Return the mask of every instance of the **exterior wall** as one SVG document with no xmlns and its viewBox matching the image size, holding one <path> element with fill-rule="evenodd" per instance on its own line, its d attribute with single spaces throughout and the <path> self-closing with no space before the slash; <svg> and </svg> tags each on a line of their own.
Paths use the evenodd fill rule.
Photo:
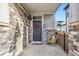
<svg viewBox="0 0 79 59">
<path fill-rule="evenodd" d="M 8 44 L 9 34 L 9 27 L 4 27 L 0 26 L 0 56 L 5 55 L 9 55 L 9 51 L 8 53 L 9 49 L 9 46 L 8 48 L 9 42 Z"/>
<path fill-rule="evenodd" d="M 42 16 L 42 20 L 41 18 L 42 24 L 42 41 L 44 44 L 47 40 L 47 32 L 46 28 L 55 28 L 55 19 L 53 14 L 51 13 L 53 12 L 38 12 L 32 13 L 33 12 L 29 13 L 33 16 Z M 32 31 L 32 36 L 33 38 L 33 29 Z M 44 15 L 47 14 L 47 16 Z M 33 19 L 32 18 L 32 20 L 33 20 Z M 33 24 L 33 23 L 32 22 L 32 24 Z M 53 23 L 53 24 L 52 25 L 52 23 Z M 32 28 L 33 28 L 33 27 L 32 26 Z M 32 39 L 32 40 L 33 40 L 34 39 Z"/>
<path fill-rule="evenodd" d="M 9 49 L 9 45 L 8 47 L 9 44 L 8 42 L 9 36 L 9 14 L 8 7 L 8 3 L 0 3 L 0 56 L 5 55 L 9 55 L 9 51 L 8 53 Z"/>
<path fill-rule="evenodd" d="M 77 36 L 79 36 L 78 33 L 79 32 L 79 3 L 71 3 L 69 4 L 70 6 L 69 6 L 69 20 L 68 20 L 68 40 L 69 42 L 68 42 L 68 54 L 69 56 L 78 56 L 79 54 L 78 54 L 79 52 L 77 48 L 78 48 L 78 45 L 79 43 L 77 39 L 79 38 Z M 75 45 L 74 42 L 76 43 Z M 77 45 L 76 45 L 77 44 Z"/>
<path fill-rule="evenodd" d="M 23 29 L 24 25 L 22 20 L 18 13 L 16 8 L 14 4 L 9 4 L 9 13 L 10 17 L 9 15 L 10 23 L 10 32 L 9 32 L 11 36 L 10 35 L 9 42 L 9 55 L 18 55 L 23 49 L 22 44 L 23 46 Z"/>
<path fill-rule="evenodd" d="M 0 30 L 1 28 L 0 33 L 0 55 L 3 56 L 1 55 L 5 56 L 3 55 L 9 55 L 13 56 L 14 55 L 18 55 L 21 51 L 22 53 L 23 48 L 25 48 L 28 44 L 29 40 L 27 40 L 31 38 L 29 34 L 31 32 L 27 30 L 30 30 L 30 20 L 28 19 L 29 17 L 25 11 L 20 7 L 22 6 L 20 6 L 16 3 L 17 4 L 8 3 L 10 4 L 6 3 L 0 3 Z"/>
<path fill-rule="evenodd" d="M 46 28 L 55 28 L 55 19 L 53 14 L 47 14 L 49 15 L 45 15 L 44 17 L 45 21 L 44 19 L 44 23 L 46 26 Z"/>
<path fill-rule="evenodd" d="M 8 3 L 0 3 L 0 21 L 2 22 L 9 23 L 9 14 L 8 7 Z"/>
<path fill-rule="evenodd" d="M 53 12 L 34 12 L 36 13 L 31 13 L 32 16 L 42 16 L 42 20 L 41 18 L 42 24 L 42 41 L 43 43 L 47 41 L 47 34 L 46 36 L 47 33 L 46 28 L 55 28 L 55 19 L 53 14 L 51 13 Z M 46 16 L 44 15 L 47 14 Z M 33 33 L 33 29 L 32 32 Z M 32 35 L 33 38 L 33 34 Z M 32 20 L 33 20 L 33 19 L 32 18 Z M 32 26 L 32 28 L 33 28 L 33 27 Z M 32 40 L 33 40 L 33 39 L 32 38 Z"/>
<path fill-rule="evenodd" d="M 30 37 L 31 38 L 29 34 L 31 32 L 27 30 L 30 30 L 30 20 L 28 18 L 27 13 L 23 10 L 19 4 L 9 4 L 10 12 L 9 10 L 10 14 L 10 26 L 11 24 L 10 31 L 10 36 L 11 34 L 10 39 L 12 42 L 10 42 L 11 49 L 10 47 L 9 49 L 9 53 L 14 53 L 12 54 L 10 55 L 18 55 L 23 49 L 24 48 L 28 45 L 29 41 Z M 12 9 L 15 11 L 10 10 Z"/>
<path fill-rule="evenodd" d="M 69 31 L 79 31 L 79 27 L 78 29 L 79 25 L 79 3 L 71 3 L 69 9 L 69 18 L 68 25 Z"/>
<path fill-rule="evenodd" d="M 70 18 L 69 14 L 70 15 L 69 9 L 70 7 L 69 6 L 71 5 L 67 4 L 65 8 L 66 8 L 65 11 L 65 17 L 66 23 L 65 28 L 67 33 L 68 31 L 68 26 L 67 28 L 69 21 L 69 16 Z"/>
<path fill-rule="evenodd" d="M 71 3 L 69 9 L 70 16 L 69 14 L 70 18 L 68 22 L 70 22 L 68 23 L 79 21 L 79 3 Z"/>
<path fill-rule="evenodd" d="M 55 28 L 55 18 L 53 14 L 44 14 L 44 27 L 43 25 L 44 31 L 43 29 L 44 35 L 43 34 L 44 40 L 44 42 L 47 42 L 48 38 L 48 29 L 53 29 Z M 50 31 L 51 30 L 49 30 L 49 31 Z"/>
<path fill-rule="evenodd" d="M 62 31 L 66 32 L 66 25 L 61 27 L 62 30 L 60 31 L 64 32 Z"/>
</svg>

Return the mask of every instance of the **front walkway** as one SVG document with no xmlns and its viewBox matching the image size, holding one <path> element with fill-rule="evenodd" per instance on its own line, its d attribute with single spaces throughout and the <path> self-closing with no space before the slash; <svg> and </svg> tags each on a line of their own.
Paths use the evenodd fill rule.
<svg viewBox="0 0 79 59">
<path fill-rule="evenodd" d="M 67 55 L 63 50 L 62 48 L 57 45 L 55 46 L 51 45 L 53 46 L 49 45 L 31 45 L 27 47 L 26 47 L 22 53 L 21 52 L 19 56 L 66 56 Z"/>
</svg>

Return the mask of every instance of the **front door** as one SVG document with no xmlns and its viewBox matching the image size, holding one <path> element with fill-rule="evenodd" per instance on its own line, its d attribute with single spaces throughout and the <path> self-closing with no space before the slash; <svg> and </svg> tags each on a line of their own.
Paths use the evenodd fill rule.
<svg viewBox="0 0 79 59">
<path fill-rule="evenodd" d="M 33 21 L 33 41 L 42 41 L 42 22 L 40 21 Z"/>
</svg>

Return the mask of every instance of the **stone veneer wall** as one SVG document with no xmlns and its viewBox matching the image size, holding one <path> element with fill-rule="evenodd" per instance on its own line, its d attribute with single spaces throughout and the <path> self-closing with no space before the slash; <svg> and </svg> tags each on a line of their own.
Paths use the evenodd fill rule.
<svg viewBox="0 0 79 59">
<path fill-rule="evenodd" d="M 71 31 L 73 32 L 69 32 L 68 35 L 68 55 L 71 56 L 79 56 L 79 32 Z"/>
<path fill-rule="evenodd" d="M 10 36 L 11 34 L 10 38 L 9 42 L 10 40 L 9 53 L 12 55 L 18 55 L 23 49 L 24 48 L 27 46 L 29 39 L 29 37 L 28 32 L 29 34 L 28 30 L 30 29 L 28 29 L 30 26 L 30 22 L 28 18 L 29 17 L 21 7 L 23 7 L 21 5 L 14 3 L 16 4 L 9 4 L 9 9 L 10 7 L 9 11 L 10 9 L 9 13 L 10 11 L 10 26 L 11 24 L 10 31 Z M 13 10 L 12 11 L 12 9 L 13 9 Z"/>
<path fill-rule="evenodd" d="M 9 36 L 9 34 L 8 30 L 9 32 L 9 27 L 1 26 L 0 27 L 0 56 L 4 55 L 5 54 L 6 55 L 7 54 L 8 56 L 9 52 L 8 54 L 9 49 L 9 45 L 8 47 L 9 44 L 8 43 Z"/>
<path fill-rule="evenodd" d="M 23 43 L 23 48 L 27 45 L 28 45 L 28 42 L 32 41 L 31 40 L 31 18 L 29 14 L 27 12 L 23 11 L 22 7 L 21 9 L 22 6 L 17 4 L 13 4 L 15 5 L 18 12 L 20 16 L 21 17 L 24 24 L 24 29 L 23 33 L 24 31 L 23 36 L 23 41 L 24 45 Z M 27 32 L 26 33 L 26 31 L 27 31 Z M 26 39 L 27 39 L 27 40 L 26 41 Z M 27 43 L 26 43 L 26 42 L 27 42 Z"/>
</svg>

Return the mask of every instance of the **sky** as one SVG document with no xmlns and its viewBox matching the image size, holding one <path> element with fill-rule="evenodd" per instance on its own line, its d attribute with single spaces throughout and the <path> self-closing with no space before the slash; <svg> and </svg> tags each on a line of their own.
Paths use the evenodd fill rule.
<svg viewBox="0 0 79 59">
<path fill-rule="evenodd" d="M 65 14 L 65 10 L 63 10 L 66 5 L 66 3 L 62 3 L 59 7 L 57 11 L 56 12 L 55 17 L 56 21 L 64 21 L 63 23 L 65 23 Z"/>
</svg>

